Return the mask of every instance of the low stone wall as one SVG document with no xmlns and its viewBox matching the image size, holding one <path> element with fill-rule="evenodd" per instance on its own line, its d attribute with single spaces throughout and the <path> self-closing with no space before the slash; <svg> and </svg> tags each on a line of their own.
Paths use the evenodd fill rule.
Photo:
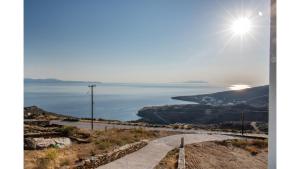
<svg viewBox="0 0 300 169">
<path fill-rule="evenodd" d="M 111 152 L 97 155 L 91 157 L 81 161 L 81 162 L 77 164 L 74 168 L 79 169 L 88 169 L 95 168 L 99 166 L 103 165 L 118 159 L 126 155 L 134 152 L 142 148 L 148 144 L 148 140 L 144 140 L 142 141 L 130 144 L 128 144 L 118 148 Z"/>
</svg>

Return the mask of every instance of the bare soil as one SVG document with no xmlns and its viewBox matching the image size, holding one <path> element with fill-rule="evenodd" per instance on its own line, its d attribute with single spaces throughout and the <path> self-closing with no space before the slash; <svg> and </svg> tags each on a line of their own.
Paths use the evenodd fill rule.
<svg viewBox="0 0 300 169">
<path fill-rule="evenodd" d="M 185 147 L 186 169 L 266 169 L 267 167 L 268 152 L 267 147 L 267 140 L 263 141 L 259 140 L 249 140 L 233 140 L 219 141 L 198 143 L 187 145 Z M 178 149 L 174 149 L 168 153 L 164 159 L 157 165 L 155 169 L 177 169 Z"/>
<path fill-rule="evenodd" d="M 255 142 L 249 141 L 242 141 L 230 140 L 232 141 L 214 142 L 207 142 L 195 144 L 187 145 L 185 149 L 186 157 L 186 169 L 247 169 L 267 169 L 267 159 L 268 153 L 264 143 L 259 142 L 256 147 Z"/>
</svg>

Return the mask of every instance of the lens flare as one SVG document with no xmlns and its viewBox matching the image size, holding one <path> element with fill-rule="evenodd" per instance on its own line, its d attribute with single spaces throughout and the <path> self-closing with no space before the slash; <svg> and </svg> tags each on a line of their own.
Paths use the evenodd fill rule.
<svg viewBox="0 0 300 169">
<path fill-rule="evenodd" d="M 242 36 L 250 32 L 252 25 L 252 24 L 249 18 L 244 17 L 240 17 L 242 18 L 239 18 L 233 21 L 233 22 L 231 26 L 231 30 L 235 35 L 239 35 Z"/>
</svg>

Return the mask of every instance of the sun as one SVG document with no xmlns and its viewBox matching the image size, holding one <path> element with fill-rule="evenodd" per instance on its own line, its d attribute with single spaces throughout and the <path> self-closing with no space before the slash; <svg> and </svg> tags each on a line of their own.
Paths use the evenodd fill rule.
<svg viewBox="0 0 300 169">
<path fill-rule="evenodd" d="M 250 19 L 246 17 L 242 17 L 238 18 L 232 22 L 230 29 L 231 30 L 233 34 L 241 36 L 243 36 L 251 31 L 252 23 Z"/>
</svg>

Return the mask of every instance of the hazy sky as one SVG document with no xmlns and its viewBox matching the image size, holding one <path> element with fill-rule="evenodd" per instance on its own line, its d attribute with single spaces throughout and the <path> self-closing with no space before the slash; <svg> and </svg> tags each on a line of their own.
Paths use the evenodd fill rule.
<svg viewBox="0 0 300 169">
<path fill-rule="evenodd" d="M 193 80 L 200 80 L 215 84 L 223 85 L 240 84 L 259 85 L 268 83 L 269 23 L 269 0 L 249 0 L 245 1 L 233 0 L 124 0 L 25 0 L 25 77 L 36 78 L 56 78 L 70 80 L 82 80 L 112 82 L 177 82 Z M 232 32 L 228 30 L 233 19 L 248 15 L 253 25 L 249 35 L 244 35 L 243 40 L 238 36 L 232 36 Z"/>
</svg>

